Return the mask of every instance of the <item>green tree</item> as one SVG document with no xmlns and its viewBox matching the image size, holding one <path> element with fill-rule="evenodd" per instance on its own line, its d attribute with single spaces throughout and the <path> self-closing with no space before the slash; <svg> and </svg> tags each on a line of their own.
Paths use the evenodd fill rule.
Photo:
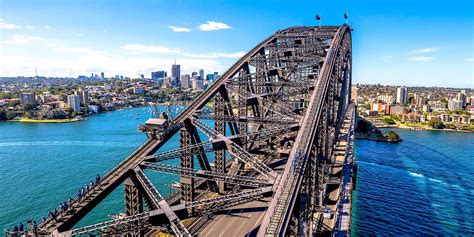
<svg viewBox="0 0 474 237">
<path fill-rule="evenodd" d="M 64 111 L 70 114 L 75 111 L 73 109 L 73 108 L 68 106 L 68 107 L 65 108 Z"/>
<path fill-rule="evenodd" d="M 25 118 L 31 118 L 32 114 L 31 116 L 31 113 L 28 111 L 24 113 L 23 116 Z"/>
<path fill-rule="evenodd" d="M 384 123 L 390 125 L 396 124 L 395 123 L 395 122 L 393 118 L 389 117 L 385 117 L 383 120 Z"/>
<path fill-rule="evenodd" d="M 6 114 L 6 118 L 7 120 L 11 120 L 15 118 L 15 116 L 16 116 L 14 112 L 10 111 L 9 110 Z"/>
<path fill-rule="evenodd" d="M 33 110 L 36 106 L 32 104 L 28 103 L 27 104 L 23 104 L 25 105 L 23 106 L 25 111 L 29 111 Z"/>
<path fill-rule="evenodd" d="M 433 128 L 440 129 L 444 129 L 445 127 L 444 123 L 442 122 L 440 118 L 432 118 L 428 123 L 429 126 Z"/>
<path fill-rule="evenodd" d="M 386 135 L 387 140 L 390 142 L 398 142 L 400 139 L 399 134 L 393 131 L 389 131 Z"/>
</svg>

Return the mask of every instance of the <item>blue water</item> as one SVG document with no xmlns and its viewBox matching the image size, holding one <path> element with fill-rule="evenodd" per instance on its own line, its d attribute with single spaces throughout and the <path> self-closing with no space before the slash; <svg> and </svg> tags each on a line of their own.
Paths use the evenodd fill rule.
<svg viewBox="0 0 474 237">
<path fill-rule="evenodd" d="M 356 140 L 356 156 L 359 163 L 357 188 L 354 193 L 353 226 L 352 236 L 364 236 L 372 234 L 379 236 L 474 236 L 474 133 L 465 133 L 434 131 L 418 131 L 396 130 L 401 136 L 404 141 L 398 144 L 392 144 L 363 140 Z"/>
<path fill-rule="evenodd" d="M 104 174 L 125 158 L 146 140 L 146 135 L 136 130 L 138 126 L 151 116 L 149 108 L 134 108 L 91 116 L 87 121 L 57 124 L 0 122 L 0 229 L 14 225 L 32 218 L 38 220 L 68 198 L 75 195 L 85 184 L 94 179 L 97 174 Z M 100 220 L 107 220 L 107 215 L 124 211 L 123 192 L 123 186 L 119 186 L 110 196 L 77 225 L 87 224 Z M 165 174 L 147 173 L 162 194 L 170 193 L 170 188 L 162 184 L 178 181 L 178 177 Z M 174 136 L 171 144 L 178 144 L 178 138 Z M 159 150 L 164 150 L 172 148 L 169 144 Z M 138 112 L 139 119 L 134 119 Z"/>
<path fill-rule="evenodd" d="M 356 144 L 356 155 L 360 165 L 356 192 L 354 193 L 353 234 L 363 236 L 374 234 L 379 236 L 388 235 L 392 236 L 403 235 L 419 236 L 432 235 L 465 235 L 472 236 L 474 232 L 474 174 L 474 134 L 462 133 L 421 131 L 417 132 L 398 130 L 404 140 L 401 144 L 389 144 L 358 140 Z M 135 129 L 151 116 L 148 107 L 118 111 L 91 116 L 89 120 L 75 123 L 55 124 L 0 123 L 0 228 L 9 227 L 32 218 L 38 220 L 61 202 L 74 195 L 86 183 L 94 178 L 96 174 L 104 174 L 127 156 L 137 147 L 146 140 L 146 136 Z M 119 186 L 111 195 L 77 225 L 83 225 L 108 219 L 107 214 L 119 213 L 124 210 L 123 195 L 123 187 Z M 170 188 L 164 185 L 178 180 L 176 176 L 147 172 L 147 174 L 161 193 L 166 194 L 170 192 Z M 159 150 L 167 150 L 177 145 L 178 138 L 174 136 L 171 143 Z M 134 119 L 137 112 L 140 119 Z M 171 164 L 177 161 L 167 161 Z"/>
</svg>

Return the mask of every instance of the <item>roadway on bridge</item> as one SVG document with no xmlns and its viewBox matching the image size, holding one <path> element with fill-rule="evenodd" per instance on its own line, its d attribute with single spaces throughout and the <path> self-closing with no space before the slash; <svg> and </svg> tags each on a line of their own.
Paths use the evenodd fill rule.
<svg viewBox="0 0 474 237">
<path fill-rule="evenodd" d="M 230 235 L 231 236 L 243 236 L 248 235 L 255 236 L 257 232 L 266 211 L 272 198 L 273 197 L 266 197 L 250 202 L 246 203 L 227 209 L 220 213 L 213 216 L 213 218 L 207 223 L 205 227 L 198 232 L 198 236 L 209 236 L 209 237 Z M 286 159 L 274 159 L 268 165 L 281 174 L 286 161 Z M 262 178 L 262 175 L 257 175 L 256 178 Z"/>
<path fill-rule="evenodd" d="M 263 199 L 243 204 L 230 209 L 221 214 L 215 216 L 212 221 L 207 224 L 203 230 L 199 232 L 199 236 L 206 236 L 211 237 L 220 236 L 244 236 L 250 234 L 256 235 L 259 226 L 268 207 L 271 197 L 268 197 Z"/>
</svg>

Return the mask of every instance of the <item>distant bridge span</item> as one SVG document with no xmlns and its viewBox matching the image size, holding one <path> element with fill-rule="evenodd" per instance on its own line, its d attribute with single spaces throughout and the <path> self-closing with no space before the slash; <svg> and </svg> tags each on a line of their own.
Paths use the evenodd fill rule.
<svg viewBox="0 0 474 237">
<path fill-rule="evenodd" d="M 64 236 L 91 234 L 104 235 L 150 236 L 154 233 L 165 232 L 180 236 L 201 235 L 213 236 L 218 232 L 235 235 L 281 236 L 291 234 L 309 235 L 314 234 L 349 234 L 350 212 L 344 211 L 350 202 L 351 177 L 354 117 L 355 109 L 350 100 L 352 58 L 351 45 L 351 29 L 348 25 L 315 27 L 294 27 L 279 31 L 261 42 L 238 61 L 173 120 L 163 116 L 140 127 L 148 135 L 148 140 L 123 161 L 85 190 L 53 212 L 38 225 L 37 232 L 45 235 Z M 125 187 L 125 213 L 109 221 L 83 227 L 74 226 L 122 183 Z M 173 174 L 180 176 L 179 190 L 167 197 L 163 197 L 145 173 L 145 170 Z M 174 136 L 179 136 L 180 146 L 166 152 L 159 149 Z M 176 166 L 163 164 L 163 161 L 178 160 Z M 231 213 L 244 213 L 245 218 L 238 219 Z M 236 223 L 235 227 L 227 226 L 223 230 L 225 223 Z"/>
</svg>

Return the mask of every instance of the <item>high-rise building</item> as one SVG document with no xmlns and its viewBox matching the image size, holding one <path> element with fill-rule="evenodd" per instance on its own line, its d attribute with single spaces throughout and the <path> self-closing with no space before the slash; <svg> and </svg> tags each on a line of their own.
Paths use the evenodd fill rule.
<svg viewBox="0 0 474 237">
<path fill-rule="evenodd" d="M 74 111 L 75 112 L 80 112 L 80 97 L 77 95 L 68 95 L 67 98 L 67 102 L 68 106 L 72 108 Z"/>
<path fill-rule="evenodd" d="M 154 80 L 158 80 L 163 78 L 166 77 L 167 77 L 167 72 L 165 71 L 155 71 L 157 72 L 152 72 L 151 74 L 151 78 Z"/>
<path fill-rule="evenodd" d="M 448 110 L 451 111 L 457 111 L 462 110 L 462 101 L 456 99 L 452 99 L 448 101 Z"/>
<path fill-rule="evenodd" d="M 402 86 L 398 88 L 397 89 L 397 93 L 396 102 L 400 104 L 404 104 L 408 103 L 408 91 L 406 87 Z"/>
<path fill-rule="evenodd" d="M 103 72 L 101 72 L 101 78 L 104 79 L 105 77 L 105 73 Z"/>
<path fill-rule="evenodd" d="M 358 90 L 357 86 L 353 85 L 352 84 L 351 91 L 351 99 L 352 101 L 357 103 L 358 94 Z"/>
<path fill-rule="evenodd" d="M 187 89 L 191 87 L 190 79 L 190 75 L 188 74 L 184 74 L 186 75 L 182 75 L 180 81 L 180 85 L 183 89 Z"/>
<path fill-rule="evenodd" d="M 465 90 L 462 90 L 461 92 L 457 94 L 457 100 L 460 101 L 462 107 L 465 107 L 467 103 L 467 98 Z"/>
<path fill-rule="evenodd" d="M 80 104 L 85 107 L 87 108 L 87 107 L 89 103 L 89 95 L 88 91 L 87 91 L 83 89 L 79 89 L 74 92 L 75 95 L 79 96 L 80 100 Z"/>
<path fill-rule="evenodd" d="M 422 107 L 425 105 L 425 98 L 423 96 L 419 95 L 418 94 L 415 98 L 414 96 L 414 103 L 417 105 L 415 106 Z"/>
<path fill-rule="evenodd" d="M 200 69 L 199 72 L 200 79 L 202 80 L 206 79 L 204 77 L 204 70 L 202 69 Z"/>
<path fill-rule="evenodd" d="M 204 87 L 203 80 L 198 79 L 198 77 L 194 77 L 196 78 L 193 78 L 192 83 L 192 88 L 195 89 L 204 89 Z"/>
<path fill-rule="evenodd" d="M 180 75 L 180 65 L 176 64 L 176 61 L 175 64 L 172 65 L 171 73 L 171 77 L 175 77 L 178 81 L 179 83 Z"/>
<path fill-rule="evenodd" d="M 21 93 L 19 98 L 20 100 L 20 104 L 23 105 L 29 104 L 31 105 L 35 105 L 36 103 L 35 93 Z"/>
<path fill-rule="evenodd" d="M 214 78 L 214 74 L 207 74 L 206 76 L 206 80 L 212 81 Z"/>
<path fill-rule="evenodd" d="M 168 88 L 172 87 L 173 77 L 164 77 L 162 80 L 162 88 Z"/>
</svg>

